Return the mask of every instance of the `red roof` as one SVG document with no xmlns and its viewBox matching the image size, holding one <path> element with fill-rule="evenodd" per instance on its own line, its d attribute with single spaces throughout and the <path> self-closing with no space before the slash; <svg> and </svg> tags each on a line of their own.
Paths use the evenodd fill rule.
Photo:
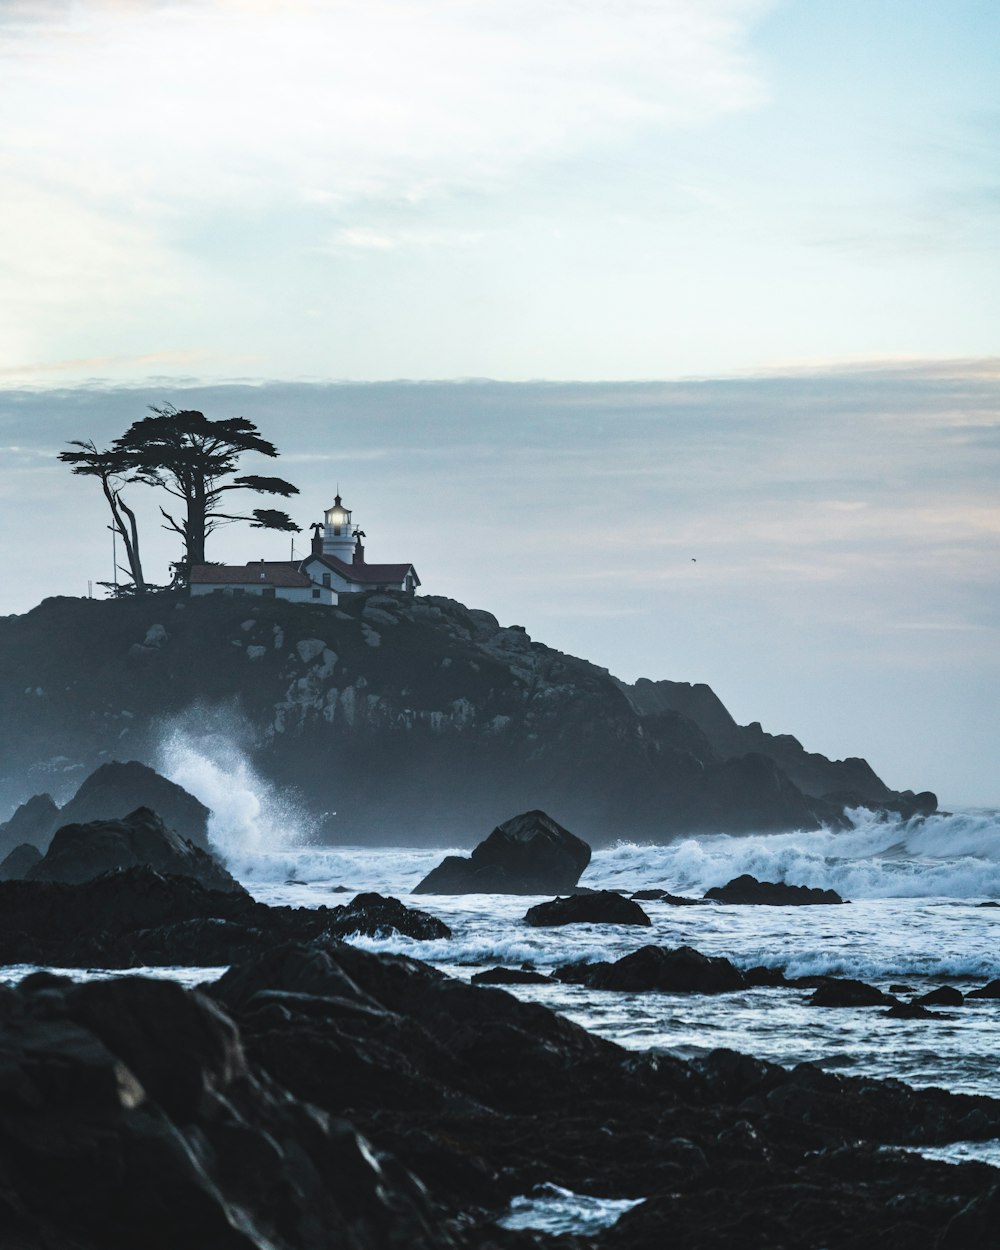
<svg viewBox="0 0 1000 1250">
<path fill-rule="evenodd" d="M 415 585 L 419 585 L 420 581 L 411 563 L 391 564 L 348 563 L 328 554 L 320 554 L 308 557 L 302 562 L 303 566 L 314 561 L 321 563 L 347 580 L 357 583 L 384 584 L 401 585 L 409 572 L 413 572 Z"/>
<path fill-rule="evenodd" d="M 298 571 L 298 563 L 285 561 L 279 562 L 256 561 L 243 566 L 215 565 L 201 565 L 193 566 L 190 573 L 190 584 L 261 585 L 288 588 L 307 588 L 314 584 L 308 576 Z"/>
</svg>

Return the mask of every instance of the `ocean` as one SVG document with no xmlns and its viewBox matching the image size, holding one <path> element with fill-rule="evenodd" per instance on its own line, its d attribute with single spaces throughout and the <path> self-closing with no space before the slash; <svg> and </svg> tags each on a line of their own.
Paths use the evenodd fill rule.
<svg viewBox="0 0 1000 1250">
<path fill-rule="evenodd" d="M 543 973 L 571 960 L 615 959 L 649 943 L 692 946 L 708 955 L 725 955 L 741 968 L 763 965 L 780 968 L 790 977 L 819 974 L 859 978 L 884 989 L 906 985 L 917 995 L 944 983 L 966 991 L 1000 975 L 1000 909 L 978 905 L 1000 897 L 1000 812 L 970 811 L 901 823 L 856 810 L 852 830 L 741 836 L 705 835 L 658 845 L 623 842 L 595 851 L 581 885 L 630 891 L 655 887 L 694 897 L 745 872 L 762 879 L 835 889 L 850 902 L 844 906 L 769 907 L 717 905 L 683 907 L 644 901 L 653 928 L 595 925 L 537 929 L 523 923 L 524 912 L 539 898 L 493 895 L 407 897 L 415 884 L 452 849 L 346 847 L 230 853 L 229 867 L 260 901 L 305 906 L 336 905 L 362 890 L 394 895 L 443 919 L 454 931 L 450 940 L 422 942 L 402 937 L 353 939 L 366 949 L 412 955 L 466 980 L 485 967 L 530 965 Z M 1000 1001 L 973 1000 L 935 1020 L 890 1021 L 878 1008 L 826 1009 L 807 1006 L 808 990 L 756 989 L 721 995 L 611 993 L 558 983 L 514 987 L 511 992 L 538 1001 L 628 1048 L 655 1048 L 688 1058 L 725 1046 L 785 1065 L 808 1062 L 847 1073 L 902 1078 L 913 1085 L 1000 1096 L 996 1067 Z"/>
</svg>

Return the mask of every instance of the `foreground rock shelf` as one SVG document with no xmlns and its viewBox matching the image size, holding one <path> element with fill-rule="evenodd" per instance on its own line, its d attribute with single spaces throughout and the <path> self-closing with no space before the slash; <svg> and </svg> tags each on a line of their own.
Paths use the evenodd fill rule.
<svg viewBox="0 0 1000 1250">
<path fill-rule="evenodd" d="M 69 968 L 167 966 L 216 967 L 244 960 L 277 943 L 362 934 L 378 937 L 399 933 L 422 941 L 450 937 L 449 927 L 432 915 L 377 894 L 358 894 L 349 904 L 328 908 L 268 907 L 243 892 L 209 890 L 190 877 L 168 876 L 143 866 L 118 870 L 79 885 L 42 881 L 0 881 L 0 965 L 35 964 Z"/>
<path fill-rule="evenodd" d="M 1000 1101 L 829 1074 L 806 1065 L 790 1071 L 723 1050 L 694 1063 L 625 1051 L 543 1008 L 498 990 L 465 985 L 409 958 L 373 955 L 326 938 L 310 945 L 283 944 L 236 966 L 202 993 L 139 977 L 77 985 L 43 973 L 0 995 L 0 1045 L 5 1077 L 0 1103 L 0 1244 L 19 1250 L 210 1250 L 463 1250 L 474 1247 L 605 1250 L 859 1247 L 941 1250 L 992 1244 L 1000 1173 L 980 1165 L 949 1166 L 881 1148 L 1000 1136 Z M 562 1239 L 493 1226 L 512 1197 L 547 1181 L 584 1194 L 647 1199 L 600 1235 Z"/>
</svg>

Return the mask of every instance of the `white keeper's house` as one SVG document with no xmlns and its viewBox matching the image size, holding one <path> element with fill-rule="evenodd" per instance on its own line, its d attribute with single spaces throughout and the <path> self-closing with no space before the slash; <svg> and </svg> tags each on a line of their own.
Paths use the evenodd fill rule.
<svg viewBox="0 0 1000 1250">
<path fill-rule="evenodd" d="M 303 561 L 251 561 L 245 565 L 194 565 L 190 573 L 190 592 L 192 596 L 211 594 L 242 594 L 332 605 L 337 603 L 339 595 L 374 590 L 396 590 L 413 594 L 421 582 L 412 563 L 374 564 L 366 562 L 363 541 L 365 534 L 352 520 L 351 511 L 344 507 L 338 493 L 333 505 L 325 511 L 323 524 L 314 523 L 311 551 Z"/>
</svg>

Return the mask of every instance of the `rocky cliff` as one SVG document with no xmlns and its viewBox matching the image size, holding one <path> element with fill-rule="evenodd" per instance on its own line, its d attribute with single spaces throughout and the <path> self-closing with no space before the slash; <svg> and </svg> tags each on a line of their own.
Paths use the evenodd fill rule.
<svg viewBox="0 0 1000 1250">
<path fill-rule="evenodd" d="M 63 801 L 89 770 L 115 757 L 157 762 L 161 737 L 174 716 L 207 721 L 221 708 L 241 724 L 254 765 L 270 780 L 295 790 L 314 811 L 327 814 L 325 834 L 338 841 L 471 843 L 513 812 L 541 806 L 592 842 L 706 830 L 748 831 L 812 827 L 840 820 L 844 797 L 903 810 L 933 809 L 933 796 L 896 795 L 860 760 L 833 763 L 805 752 L 795 740 L 736 725 L 708 688 L 663 682 L 622 686 L 607 671 L 533 641 L 520 626 L 501 627 L 492 615 L 445 599 L 376 593 L 345 598 L 337 608 L 233 597 L 159 595 L 136 601 L 48 600 L 27 615 L 0 620 L 0 788 L 8 809 L 41 790 Z"/>
</svg>

